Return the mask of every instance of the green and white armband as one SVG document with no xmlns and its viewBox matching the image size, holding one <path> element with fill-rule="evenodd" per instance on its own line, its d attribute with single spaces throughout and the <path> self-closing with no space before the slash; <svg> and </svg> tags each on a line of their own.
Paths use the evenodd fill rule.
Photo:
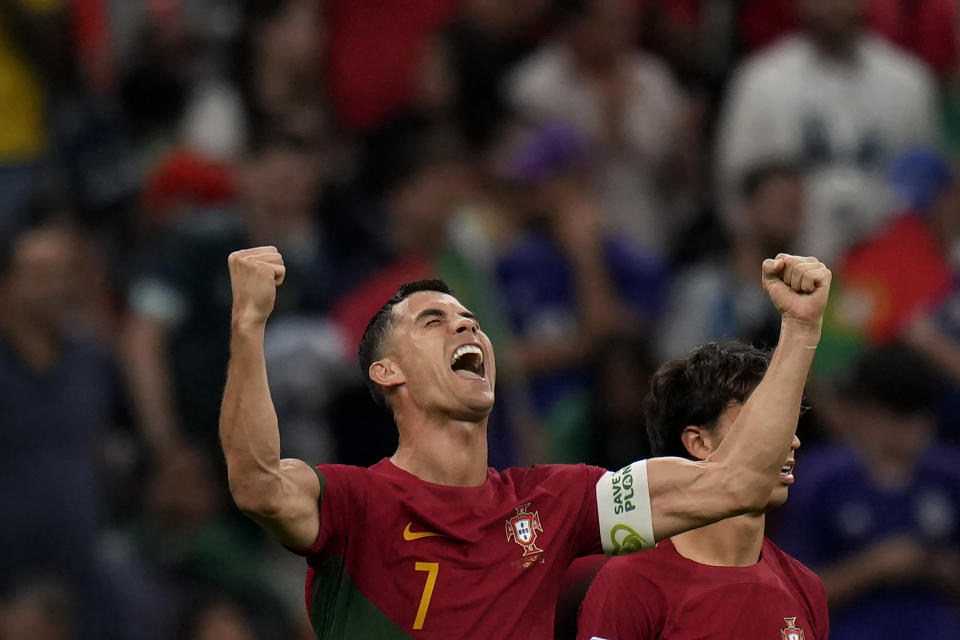
<svg viewBox="0 0 960 640">
<path fill-rule="evenodd" d="M 632 463 L 616 472 L 606 472 L 596 484 L 596 492 L 601 539 L 604 552 L 608 555 L 624 555 L 655 546 L 647 475 L 646 460 L 641 460 Z"/>
</svg>

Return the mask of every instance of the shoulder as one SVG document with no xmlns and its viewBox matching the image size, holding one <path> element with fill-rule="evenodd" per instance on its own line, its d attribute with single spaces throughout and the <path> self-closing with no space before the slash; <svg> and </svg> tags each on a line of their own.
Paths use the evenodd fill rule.
<svg viewBox="0 0 960 640">
<path fill-rule="evenodd" d="M 568 56 L 563 48 L 557 45 L 550 45 L 532 54 L 521 62 L 508 78 L 508 83 L 513 99 L 521 103 L 535 96 L 535 92 L 540 89 L 547 89 L 555 83 L 557 79 L 566 74 L 568 63 Z"/>
<path fill-rule="evenodd" d="M 581 463 L 579 464 L 549 464 L 510 468 L 500 473 L 501 479 L 521 487 L 530 487 L 534 485 L 554 485 L 559 489 L 570 488 L 571 484 L 576 482 L 588 484 L 592 487 L 608 470 L 601 468 Z"/>
<path fill-rule="evenodd" d="M 933 89 L 933 76 L 925 65 L 920 59 L 905 51 L 889 43 L 882 38 L 874 35 L 868 35 L 863 38 L 862 46 L 870 64 L 879 72 L 883 72 L 891 82 L 897 82 L 914 88 Z"/>
<path fill-rule="evenodd" d="M 768 554 L 779 567 L 802 578 L 805 582 L 820 583 L 820 578 L 810 569 L 798 560 L 782 550 L 769 538 L 764 538 L 763 547 L 764 554 Z"/>
<path fill-rule="evenodd" d="M 806 600 L 816 602 L 824 597 L 824 589 L 822 581 L 816 573 L 801 562 L 780 549 L 771 539 L 765 537 L 763 549 L 765 553 L 773 556 L 772 561 L 778 569 L 801 593 Z"/>
<path fill-rule="evenodd" d="M 673 566 L 658 547 L 629 555 L 612 557 L 603 566 L 595 577 L 590 589 L 592 597 L 614 597 L 624 604 L 631 604 L 635 599 L 638 604 L 651 602 L 651 599 L 661 600 L 666 598 L 663 576 Z"/>
<path fill-rule="evenodd" d="M 744 61 L 735 71 L 735 75 L 742 81 L 748 81 L 765 83 L 772 82 L 782 84 L 794 81 L 783 74 L 786 70 L 798 68 L 806 63 L 811 54 L 811 47 L 805 38 L 796 35 L 782 38 Z"/>
<path fill-rule="evenodd" d="M 321 486 L 326 488 L 335 487 L 358 487 L 365 486 L 374 482 L 385 480 L 382 473 L 376 473 L 375 467 L 367 468 L 342 464 L 320 464 L 313 467 L 321 481 Z"/>
</svg>

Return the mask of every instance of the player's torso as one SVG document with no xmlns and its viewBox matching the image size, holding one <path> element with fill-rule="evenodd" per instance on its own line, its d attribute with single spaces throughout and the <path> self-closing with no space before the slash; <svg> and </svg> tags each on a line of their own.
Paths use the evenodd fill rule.
<svg viewBox="0 0 960 640">
<path fill-rule="evenodd" d="M 553 486 L 519 486 L 508 481 L 458 492 L 445 487 L 409 487 L 386 478 L 375 478 L 368 487 L 368 507 L 359 510 L 345 546 L 343 569 L 358 592 L 395 625 L 396 638 L 517 638 L 544 639 L 551 638 L 558 583 L 575 552 L 573 546 L 582 494 L 573 499 Z M 345 635 L 334 637 L 366 638 L 344 627 Z"/>
<path fill-rule="evenodd" d="M 775 564 L 762 562 L 759 566 L 736 568 L 706 567 L 692 576 L 689 586 L 678 596 L 665 623 L 661 639 L 666 640 L 701 640 L 721 638 L 736 638 L 740 640 L 814 640 L 816 636 L 810 605 L 811 597 L 804 593 L 805 585 L 776 568 Z"/>
<path fill-rule="evenodd" d="M 808 609 L 801 600 L 790 593 L 769 585 L 757 584 L 737 584 L 701 594 L 698 598 L 686 602 L 672 615 L 660 637 L 664 640 L 702 640 L 722 638 L 735 638 L 742 640 L 815 640 L 815 635 Z"/>
</svg>

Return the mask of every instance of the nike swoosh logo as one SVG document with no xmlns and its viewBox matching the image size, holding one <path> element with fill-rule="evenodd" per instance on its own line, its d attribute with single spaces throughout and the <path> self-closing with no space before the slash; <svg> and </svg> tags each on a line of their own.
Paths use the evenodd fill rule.
<svg viewBox="0 0 960 640">
<path fill-rule="evenodd" d="M 431 532 L 412 532 L 410 529 L 412 522 L 407 524 L 403 531 L 403 539 L 406 541 L 411 541 L 429 537 L 447 537 L 442 534 Z"/>
</svg>

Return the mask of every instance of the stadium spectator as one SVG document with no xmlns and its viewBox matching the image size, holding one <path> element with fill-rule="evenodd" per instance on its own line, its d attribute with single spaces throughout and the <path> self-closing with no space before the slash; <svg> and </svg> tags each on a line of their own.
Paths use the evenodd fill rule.
<svg viewBox="0 0 960 640">
<path fill-rule="evenodd" d="M 602 205 L 587 173 L 590 160 L 585 141 L 575 129 L 562 125 L 552 125 L 521 133 L 503 162 L 502 177 L 516 194 L 511 215 L 522 222 L 515 236 L 500 244 L 496 267 L 497 281 L 517 342 L 514 348 L 518 362 L 529 378 L 535 406 L 548 431 L 553 461 L 578 461 L 589 437 L 589 364 L 597 347 L 616 334 L 645 335 L 658 318 L 666 285 L 666 264 L 628 239 L 608 230 L 601 211 Z"/>
<path fill-rule="evenodd" d="M 682 189 L 688 176 L 683 161 L 687 159 L 696 132 L 683 128 L 686 100 L 662 61 L 637 51 L 632 42 L 638 19 L 636 8 L 626 0 L 573 0 L 562 3 L 560 37 L 520 64 L 510 78 L 507 92 L 516 117 L 533 125 L 566 124 L 584 136 L 593 151 L 591 171 L 605 224 L 643 248 L 665 256 L 673 234 L 681 227 L 683 211 L 674 206 L 668 187 Z"/>
<path fill-rule="evenodd" d="M 738 208 L 736 188 L 749 168 L 763 161 L 797 158 L 803 167 L 807 193 L 805 222 L 799 249 L 832 262 L 849 246 L 877 228 L 892 215 L 890 196 L 885 179 L 893 159 L 907 147 L 929 143 L 934 137 L 936 118 L 935 88 L 929 71 L 918 61 L 862 28 L 863 0 L 804 0 L 801 6 L 804 30 L 745 61 L 737 70 L 726 100 L 717 140 L 717 170 L 725 217 L 733 228 L 746 224 Z"/>
<path fill-rule="evenodd" d="M 77 596 L 69 586 L 53 578 L 39 578 L 35 576 L 0 597 L 0 636 L 6 640 L 74 640 L 79 638 L 78 621 L 82 614 L 78 613 L 79 604 Z"/>
<path fill-rule="evenodd" d="M 475 148 L 482 149 L 492 140 L 500 127 L 508 120 L 509 110 L 506 101 L 505 83 L 511 70 L 522 60 L 533 52 L 546 18 L 548 3 L 544 0 L 523 0 L 507 3 L 496 0 L 467 0 L 461 16 L 442 33 L 442 41 L 447 50 L 456 85 L 455 112 L 459 129 L 466 141 Z"/>
<path fill-rule="evenodd" d="M 42 192 L 44 178 L 43 165 L 50 153 L 51 125 L 49 117 L 55 93 L 62 90 L 72 73 L 69 53 L 72 44 L 68 28 L 68 3 L 64 0 L 12 0 L 4 2 L 0 16 L 0 93 L 3 97 L 4 113 L 0 121 L 0 199 L 4 203 L 0 210 L 0 236 L 13 231 L 19 218 L 25 215 L 30 202 Z"/>
<path fill-rule="evenodd" d="M 956 597 L 960 590 L 960 452 L 937 441 L 933 404 L 943 380 L 928 360 L 909 348 L 897 343 L 866 352 L 838 393 L 834 409 L 828 412 L 840 440 L 836 445 L 803 457 L 802 473 L 782 514 L 780 537 L 783 548 L 817 571 L 824 583 L 831 608 L 831 639 L 840 640 L 868 637 L 882 639 L 917 637 L 936 639 L 955 638 L 960 620 Z"/>
<path fill-rule="evenodd" d="M 212 464 L 197 451 L 181 451 L 174 457 L 169 455 L 151 466 L 144 487 L 143 510 L 130 530 L 142 564 L 154 585 L 165 615 L 154 623 L 162 629 L 158 637 L 171 637 L 176 633 L 179 621 L 191 619 L 198 602 L 205 603 L 203 595 L 211 591 L 228 596 L 243 608 L 244 614 L 261 631 L 258 636 L 275 640 L 289 636 L 289 626 L 272 585 L 268 581 L 265 557 L 259 548 L 263 539 L 244 526 L 245 522 L 231 517 L 224 510 L 224 494 L 213 480 Z"/>
<path fill-rule="evenodd" d="M 803 225 L 804 199 L 803 182 L 799 167 L 785 162 L 770 162 L 757 165 L 745 174 L 740 189 L 743 224 L 733 231 L 733 246 L 727 251 L 686 268 L 672 277 L 667 305 L 659 323 L 658 351 L 661 358 L 679 357 L 697 345 L 712 340 L 737 338 L 752 344 L 769 347 L 775 344 L 779 325 L 777 316 L 755 284 L 754 263 L 763 256 L 796 251 L 798 233 Z"/>
<path fill-rule="evenodd" d="M 169 229 L 154 246 L 144 250 L 139 259 L 139 269 L 129 289 L 130 314 L 123 334 L 124 358 L 136 414 L 143 427 L 151 454 L 167 454 L 185 441 L 194 441 L 214 451 L 216 434 L 208 428 L 215 423 L 222 389 L 229 328 L 216 318 L 229 317 L 229 300 L 224 298 L 222 287 L 227 275 L 220 256 L 253 240 L 286 248 L 291 270 L 291 289 L 281 296 L 280 306 L 284 311 L 323 310 L 332 296 L 335 274 L 326 265 L 329 238 L 324 236 L 315 208 L 322 180 L 314 140 L 278 133 L 270 135 L 250 154 L 239 172 L 240 201 L 231 207 L 185 209 L 169 221 Z"/>
<path fill-rule="evenodd" d="M 84 305 L 85 284 L 76 277 L 82 273 L 80 237 L 63 222 L 45 219 L 30 223 L 4 239 L 0 255 L 0 458 L 0 500 L 9 514 L 0 530 L 0 586 L 12 587 L 10 581 L 29 579 L 35 572 L 48 571 L 62 579 L 79 600 L 78 622 L 85 638 L 118 638 L 125 620 L 114 610 L 119 604 L 98 545 L 98 520 L 102 508 L 95 467 L 97 441 L 111 425 L 119 395 L 118 380 L 106 348 L 85 331 L 83 316 L 76 312 Z"/>
<path fill-rule="evenodd" d="M 782 551 L 765 536 L 765 511 L 782 505 L 794 480 L 795 454 L 801 443 L 795 436 L 781 466 L 780 483 L 772 492 L 764 511 L 745 514 L 674 536 L 647 553 L 609 560 L 596 576 L 580 609 L 578 638 L 615 638 L 619 640 L 649 640 L 665 637 L 765 638 L 781 632 L 782 637 L 826 640 L 829 633 L 826 594 L 818 576 Z M 768 367 L 769 354 L 740 342 L 708 343 L 678 359 L 666 362 L 654 375 L 646 403 L 646 423 L 654 456 L 672 455 L 695 460 L 706 460 L 718 447 Z"/>
<path fill-rule="evenodd" d="M 933 151 L 919 149 L 904 153 L 894 164 L 890 180 L 904 205 L 898 216 L 847 252 L 838 264 L 838 292 L 826 317 L 823 347 L 815 369 L 819 375 L 829 377 L 848 367 L 863 348 L 870 345 L 883 345 L 897 339 L 917 339 L 916 346 L 923 347 L 938 359 L 937 350 L 925 348 L 923 337 L 937 330 L 956 341 L 960 336 L 960 325 L 952 315 L 953 300 L 960 294 L 955 283 L 955 247 L 960 239 L 960 187 L 953 167 Z"/>
</svg>

